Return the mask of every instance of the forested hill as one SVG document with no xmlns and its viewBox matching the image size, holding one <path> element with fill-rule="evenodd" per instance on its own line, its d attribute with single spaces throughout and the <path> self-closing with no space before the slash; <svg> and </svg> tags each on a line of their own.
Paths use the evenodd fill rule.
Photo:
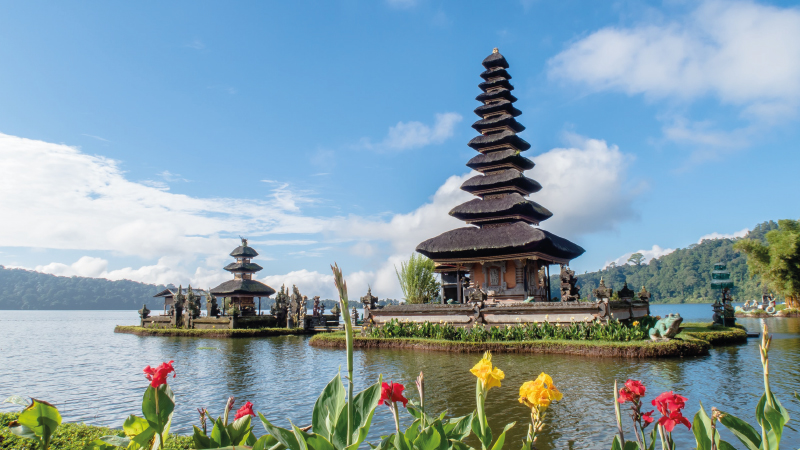
<svg viewBox="0 0 800 450">
<path fill-rule="evenodd" d="M 166 287 L 125 280 L 115 281 L 97 278 L 71 277 L 63 277 L 20 269 L 10 269 L 0 266 L 0 310 L 32 309 L 37 310 L 136 310 L 142 307 L 142 303 L 147 303 L 151 309 L 159 302 L 151 297 Z"/>
<path fill-rule="evenodd" d="M 720 293 L 711 289 L 711 275 L 713 264 L 720 261 L 726 264 L 735 285 L 732 294 L 735 301 L 742 301 L 761 297 L 762 289 L 759 278 L 751 279 L 748 273 L 745 256 L 734 251 L 733 244 L 737 239 L 713 239 L 694 244 L 684 249 L 678 249 L 667 255 L 651 260 L 648 264 L 636 265 L 628 264 L 578 275 L 581 296 L 585 299 L 599 284 L 602 276 L 606 284 L 617 292 L 626 280 L 630 288 L 638 292 L 644 285 L 653 295 L 651 301 L 659 303 L 702 303 L 712 302 Z M 766 233 L 777 228 L 777 222 L 769 221 L 758 225 L 745 237 L 763 240 Z M 554 279 L 553 288 L 557 290 Z"/>
</svg>

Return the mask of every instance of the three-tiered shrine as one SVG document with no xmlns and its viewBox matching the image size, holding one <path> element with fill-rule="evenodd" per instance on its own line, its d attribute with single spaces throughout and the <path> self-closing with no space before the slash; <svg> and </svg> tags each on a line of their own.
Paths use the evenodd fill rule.
<svg viewBox="0 0 800 450">
<path fill-rule="evenodd" d="M 481 173 L 463 182 L 461 189 L 478 197 L 452 209 L 449 214 L 470 225 L 452 230 L 420 243 L 415 250 L 436 262 L 436 271 L 442 274 L 444 300 L 453 300 L 458 303 L 464 302 L 466 295 L 465 287 L 481 288 L 487 295 L 488 302 L 522 301 L 527 300 L 550 301 L 549 265 L 558 264 L 565 266 L 573 259 L 584 253 L 584 249 L 569 241 L 537 227 L 539 223 L 551 217 L 552 213 L 544 207 L 525 197 L 542 189 L 539 183 L 525 176 L 524 171 L 534 168 L 534 162 L 520 154 L 532 146 L 516 134 L 526 129 L 515 118 L 522 113 L 512 105 L 518 99 L 510 93 L 515 88 L 509 83 L 508 62 L 495 48 L 492 54 L 483 60 L 484 72 L 479 75 L 485 80 L 478 86 L 483 92 L 475 98 L 483 104 L 473 111 L 481 118 L 471 126 L 481 133 L 467 144 L 479 153 L 466 164 L 469 168 Z"/>
<path fill-rule="evenodd" d="M 243 316 L 256 315 L 255 297 L 259 297 L 259 311 L 260 309 L 260 297 L 268 297 L 276 292 L 272 287 L 253 279 L 253 274 L 262 270 L 261 266 L 252 262 L 251 259 L 259 255 L 256 250 L 248 246 L 247 239 L 241 238 L 241 245 L 229 254 L 237 260 L 223 268 L 234 274 L 234 279 L 223 283 L 209 291 L 217 296 L 230 298 L 231 304 L 236 305 Z"/>
</svg>

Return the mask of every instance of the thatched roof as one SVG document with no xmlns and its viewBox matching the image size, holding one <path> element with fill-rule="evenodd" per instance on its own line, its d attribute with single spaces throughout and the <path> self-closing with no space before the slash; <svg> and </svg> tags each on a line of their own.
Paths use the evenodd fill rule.
<svg viewBox="0 0 800 450">
<path fill-rule="evenodd" d="M 494 52 L 491 54 L 482 61 L 483 66 L 488 69 L 496 67 L 505 68 L 507 69 L 509 66 L 504 57 L 498 52 Z"/>
<path fill-rule="evenodd" d="M 272 288 L 258 281 L 252 280 L 234 279 L 223 283 L 210 290 L 212 294 L 222 296 L 242 296 L 267 297 L 277 292 Z"/>
<path fill-rule="evenodd" d="M 512 164 L 524 170 L 528 170 L 536 166 L 531 160 L 520 155 L 519 152 L 512 149 L 506 150 L 496 151 L 478 155 L 469 160 L 466 165 L 474 170 L 481 171 L 482 168 L 491 167 L 507 164 Z"/>
<path fill-rule="evenodd" d="M 504 187 L 516 187 L 528 193 L 538 192 L 542 187 L 539 183 L 525 176 L 520 172 L 514 169 L 500 170 L 487 175 L 477 175 L 467 180 L 461 185 L 461 189 L 471 193 Z"/>
<path fill-rule="evenodd" d="M 511 102 L 515 102 L 519 99 L 512 95 L 510 91 L 506 89 L 503 89 L 495 91 L 489 92 L 484 92 L 480 94 L 475 99 L 482 102 L 486 101 L 498 99 L 503 99 L 507 100 Z"/>
<path fill-rule="evenodd" d="M 246 246 L 239 246 L 230 253 L 230 256 L 237 257 L 247 257 L 251 258 L 259 255 L 252 247 Z"/>
<path fill-rule="evenodd" d="M 523 151 L 528 150 L 531 146 L 530 144 L 511 131 L 506 130 L 498 133 L 477 136 L 468 142 L 468 146 L 479 151 L 484 148 L 488 147 L 492 147 L 505 144 L 511 145 L 517 149 Z"/>
<path fill-rule="evenodd" d="M 472 226 L 454 229 L 427 240 L 418 245 L 416 251 L 434 260 L 441 259 L 455 259 L 474 260 L 483 257 L 501 256 L 511 254 L 531 253 L 535 252 L 561 259 L 571 260 L 583 254 L 585 250 L 579 246 L 567 240 L 548 232 L 531 226 L 521 221 L 504 226 L 480 228 Z"/>
<path fill-rule="evenodd" d="M 241 263 L 235 262 L 231 263 L 224 267 L 224 271 L 225 270 L 232 272 L 248 272 L 252 273 L 260 271 L 263 269 L 260 265 L 253 263 Z"/>
<path fill-rule="evenodd" d="M 512 115 L 508 114 L 504 114 L 502 115 L 495 116 L 488 118 L 479 120 L 472 124 L 473 128 L 480 132 L 482 130 L 489 128 L 496 128 L 506 126 L 518 133 L 525 130 L 525 127 L 516 121 Z"/>
<path fill-rule="evenodd" d="M 538 223 L 551 217 L 552 213 L 542 206 L 530 200 L 526 199 L 521 195 L 517 193 L 513 193 L 500 198 L 484 199 L 477 198 L 457 206 L 448 213 L 452 216 L 465 221 L 484 219 L 500 216 L 509 216 L 514 215 L 526 217 L 530 223 Z"/>
<path fill-rule="evenodd" d="M 501 77 L 510 80 L 512 77 L 504 68 L 500 67 L 495 67 L 486 70 L 479 75 L 485 80 L 492 78 Z"/>
<path fill-rule="evenodd" d="M 522 114 L 522 112 L 513 106 L 511 102 L 507 100 L 502 100 L 482 105 L 474 109 L 475 114 L 479 116 L 484 117 L 485 115 L 499 112 L 503 112 L 511 115 L 516 117 Z"/>
<path fill-rule="evenodd" d="M 505 79 L 496 79 L 489 81 L 489 80 L 479 83 L 478 87 L 485 92 L 490 89 L 495 88 L 501 87 L 506 89 L 510 91 L 514 89 L 513 85 L 511 85 L 509 81 Z"/>
</svg>

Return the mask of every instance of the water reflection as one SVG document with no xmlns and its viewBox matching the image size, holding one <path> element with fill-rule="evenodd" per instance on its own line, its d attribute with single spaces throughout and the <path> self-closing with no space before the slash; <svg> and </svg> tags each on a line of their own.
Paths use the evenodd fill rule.
<svg viewBox="0 0 800 450">
<path fill-rule="evenodd" d="M 240 403 L 248 399 L 279 424 L 288 425 L 288 418 L 300 425 L 310 424 L 310 412 L 321 389 L 346 364 L 343 351 L 310 348 L 305 337 L 282 337 L 251 339 L 162 338 L 112 334 L 113 325 L 136 322 L 135 312 L 40 312 L 4 311 L 0 317 L 4 338 L 0 343 L 0 396 L 27 395 L 55 401 L 66 420 L 118 427 L 129 413 L 140 414 L 139 406 L 146 382 L 140 370 L 145 366 L 175 359 L 178 376 L 170 381 L 179 397 L 174 430 L 186 434 L 197 421 L 195 408 L 205 406 L 214 414 L 220 414 L 228 395 L 235 395 Z M 539 449 L 608 449 L 614 427 L 613 380 L 640 379 L 649 387 L 648 399 L 666 390 L 674 390 L 690 398 L 687 414 L 694 415 L 701 400 L 706 407 L 716 406 L 754 423 L 754 408 L 762 391 L 760 363 L 756 338 L 746 344 L 716 349 L 707 357 L 658 360 L 601 359 L 558 355 L 496 354 L 493 361 L 507 374 L 501 388 L 491 389 L 487 409 L 495 436 L 507 422 L 518 422 L 508 437 L 515 447 L 526 433 L 529 410 L 517 402 L 519 385 L 543 372 L 553 375 L 565 398 L 549 410 L 545 420 L 547 426 L 538 443 Z M 356 390 L 361 390 L 379 378 L 405 383 L 410 398 L 416 398 L 413 382 L 421 369 L 425 374 L 429 408 L 434 411 L 449 410 L 452 415 L 467 415 L 474 407 L 475 378 L 468 372 L 481 355 L 403 350 L 369 350 L 355 353 Z M 800 410 L 790 394 L 800 389 L 800 380 L 795 376 L 800 357 L 800 319 L 764 319 L 775 334 L 770 354 L 773 388 L 797 422 L 800 418 Z M 708 305 L 669 305 L 669 310 L 677 310 L 689 321 L 701 320 L 711 312 Z M 394 426 L 387 407 L 378 408 L 371 436 L 390 433 Z M 693 447 L 691 432 L 682 431 L 675 434 L 681 448 Z M 800 438 L 793 428 L 785 433 L 787 448 L 800 446 Z M 760 329 L 761 319 L 741 319 L 741 323 L 751 330 Z M 0 407 L 4 412 L 15 408 L 7 404 Z"/>
</svg>

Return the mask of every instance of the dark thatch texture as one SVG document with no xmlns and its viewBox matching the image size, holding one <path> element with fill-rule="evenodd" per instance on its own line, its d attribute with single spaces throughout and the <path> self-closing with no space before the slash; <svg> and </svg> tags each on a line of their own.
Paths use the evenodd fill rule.
<svg viewBox="0 0 800 450">
<path fill-rule="evenodd" d="M 524 170 L 528 170 L 534 167 L 535 164 L 529 159 L 520 155 L 519 152 L 512 149 L 496 151 L 484 154 L 480 154 L 470 159 L 466 165 L 474 170 L 481 171 L 482 168 L 496 166 L 506 164 L 512 164 Z"/>
<path fill-rule="evenodd" d="M 498 79 L 490 81 L 486 81 L 479 83 L 478 87 L 485 92 L 490 89 L 495 88 L 501 87 L 506 89 L 510 91 L 514 89 L 513 85 L 507 80 L 503 79 Z"/>
<path fill-rule="evenodd" d="M 530 200 L 526 199 L 518 193 L 513 193 L 503 197 L 483 200 L 477 198 L 457 206 L 452 209 L 449 214 L 454 217 L 465 221 L 481 219 L 485 219 L 498 216 L 519 215 L 529 218 L 528 222 L 535 223 L 543 221 L 551 217 L 552 213 L 542 206 Z"/>
<path fill-rule="evenodd" d="M 499 100 L 501 101 L 494 102 L 477 107 L 474 111 L 476 115 L 483 117 L 486 115 L 495 113 L 502 112 L 516 117 L 522 114 L 521 111 L 514 107 L 510 101 L 506 100 Z"/>
<path fill-rule="evenodd" d="M 495 91 L 480 93 L 475 99 L 482 102 L 486 101 L 500 99 L 504 99 L 509 101 L 514 102 L 518 100 L 515 96 L 513 96 L 509 90 L 505 89 Z"/>
<path fill-rule="evenodd" d="M 495 68 L 487 69 L 479 75 L 485 80 L 489 80 L 487 79 L 492 78 L 501 77 L 510 80 L 512 77 L 504 68 L 500 67 L 493 67 Z"/>
<path fill-rule="evenodd" d="M 512 115 L 508 114 L 501 115 L 479 120 L 473 123 L 472 127 L 480 132 L 482 130 L 489 128 L 496 128 L 505 126 L 510 128 L 517 133 L 524 131 L 525 127 L 516 121 Z"/>
<path fill-rule="evenodd" d="M 531 226 L 521 221 L 506 226 L 481 228 L 471 226 L 459 228 L 443 233 L 436 237 L 427 240 L 419 244 L 416 249 L 420 253 L 434 260 L 455 258 L 468 259 L 484 257 L 502 256 L 507 254 L 537 252 L 557 258 L 569 260 L 576 258 L 585 252 L 583 248 L 567 240 L 548 232 Z"/>
<path fill-rule="evenodd" d="M 477 136 L 469 141 L 468 146 L 479 151 L 484 148 L 506 144 L 514 146 L 518 150 L 524 151 L 529 149 L 532 146 L 513 132 L 507 130 L 497 133 Z"/>
<path fill-rule="evenodd" d="M 251 258 L 259 255 L 254 248 L 247 246 L 239 246 L 230 253 L 230 256 L 237 257 L 247 257 Z"/>
<path fill-rule="evenodd" d="M 258 281 L 252 280 L 242 280 L 237 279 L 233 280 L 227 281 L 210 290 L 213 295 L 229 296 L 245 296 L 268 297 L 276 292 L 274 289 Z"/>
<path fill-rule="evenodd" d="M 528 194 L 537 192 L 543 188 L 539 183 L 525 176 L 520 172 L 514 169 L 509 169 L 491 173 L 488 175 L 477 175 L 467 180 L 461 185 L 461 189 L 470 193 L 481 192 L 491 189 L 506 188 L 516 187 Z M 508 192 L 514 192 L 514 189 L 508 189 Z M 503 191 L 497 191 L 498 193 Z"/>
<path fill-rule="evenodd" d="M 482 65 L 486 68 L 489 69 L 497 67 L 507 69 L 509 66 L 507 62 L 503 56 L 499 52 L 495 53 L 494 52 L 491 54 L 482 61 Z"/>
<path fill-rule="evenodd" d="M 232 272 L 248 272 L 252 273 L 260 271 L 263 269 L 260 265 L 253 263 L 241 263 L 235 262 L 231 263 L 224 267 L 224 271 L 225 270 Z"/>
</svg>

